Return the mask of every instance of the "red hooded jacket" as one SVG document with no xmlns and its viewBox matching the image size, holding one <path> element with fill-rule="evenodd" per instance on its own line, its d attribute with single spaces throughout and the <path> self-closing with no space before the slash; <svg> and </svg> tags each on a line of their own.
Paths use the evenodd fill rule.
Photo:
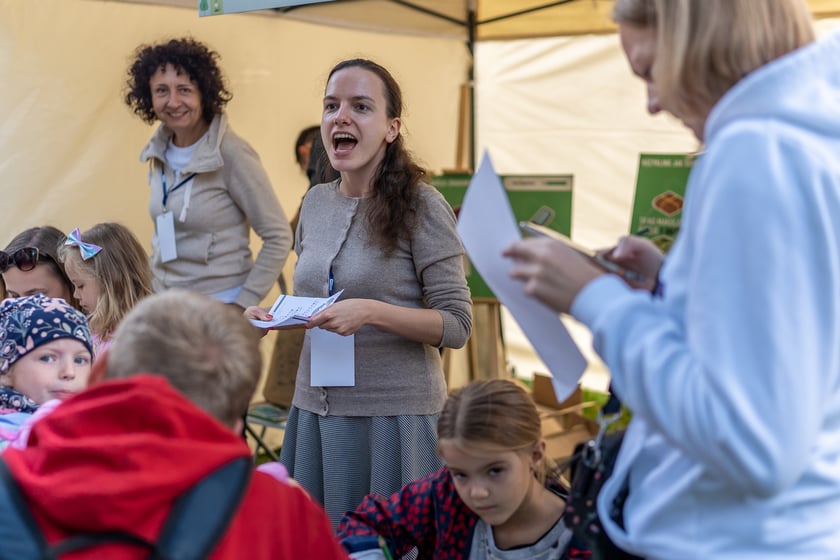
<svg viewBox="0 0 840 560">
<path fill-rule="evenodd" d="M 129 379 L 105 382 L 69 399 L 34 426 L 26 450 L 9 449 L 2 455 L 50 544 L 73 534 L 118 530 L 130 532 L 154 542 L 174 500 L 209 473 L 236 458 L 251 456 L 246 443 L 228 428 L 187 400 L 160 376 L 142 375 Z M 254 472 L 239 510 L 210 558 L 215 559 L 283 560 L 295 558 L 346 559 L 320 506 L 297 487 L 286 485 L 265 474 Z M 99 558 L 140 560 L 149 554 L 143 548 L 122 544 L 110 544 L 67 555 L 63 559 Z"/>
</svg>

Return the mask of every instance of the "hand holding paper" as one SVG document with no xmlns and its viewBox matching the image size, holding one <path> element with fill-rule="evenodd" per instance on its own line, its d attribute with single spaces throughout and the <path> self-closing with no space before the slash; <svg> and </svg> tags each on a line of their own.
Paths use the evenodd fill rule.
<svg viewBox="0 0 840 560">
<path fill-rule="evenodd" d="M 371 321 L 374 306 L 383 304 L 374 300 L 361 298 L 350 298 L 323 309 L 314 317 L 309 326 L 329 331 L 342 336 L 352 335 Z"/>
<path fill-rule="evenodd" d="M 540 237 L 515 242 L 504 251 L 504 256 L 512 258 L 511 277 L 522 282 L 522 288 L 526 294 L 540 301 L 557 313 L 567 313 L 580 290 L 589 282 L 604 272 L 592 262 L 590 258 L 564 242 L 554 238 Z"/>
<path fill-rule="evenodd" d="M 309 322 L 311 317 L 331 305 L 339 298 L 343 291 L 342 290 L 327 298 L 317 298 L 286 295 L 280 295 L 270 309 L 271 320 L 263 321 L 251 319 L 251 323 L 255 326 L 264 329 L 275 329 L 290 326 L 301 326 Z"/>
</svg>

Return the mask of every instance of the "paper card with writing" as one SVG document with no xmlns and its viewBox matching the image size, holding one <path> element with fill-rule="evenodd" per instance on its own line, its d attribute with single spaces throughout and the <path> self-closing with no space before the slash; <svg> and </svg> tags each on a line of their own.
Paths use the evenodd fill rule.
<svg viewBox="0 0 840 560">
<path fill-rule="evenodd" d="M 252 319 L 251 323 L 257 327 L 267 329 L 274 329 L 305 325 L 314 315 L 333 304 L 341 295 L 343 290 L 327 298 L 320 298 L 296 296 L 281 294 L 269 310 L 272 319 L 265 321 Z"/>
</svg>

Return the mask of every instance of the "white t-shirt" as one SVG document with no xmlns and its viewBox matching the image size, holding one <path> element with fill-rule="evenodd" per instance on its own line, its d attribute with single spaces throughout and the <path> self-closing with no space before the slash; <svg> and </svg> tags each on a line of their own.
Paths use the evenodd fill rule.
<svg viewBox="0 0 840 560">
<path fill-rule="evenodd" d="M 504 550 L 497 547 L 494 538 L 492 528 L 482 520 L 478 520 L 474 531 L 470 553 L 469 560 L 558 560 L 562 558 L 572 536 L 572 531 L 564 524 L 562 516 L 549 531 L 533 544 Z"/>
<path fill-rule="evenodd" d="M 176 173 L 177 178 L 180 174 L 181 170 L 185 168 L 189 162 L 195 149 L 197 142 L 189 146 L 183 147 L 179 147 L 174 144 L 172 138 L 169 139 L 165 153 L 166 160 L 169 165 Z M 180 179 L 176 178 L 176 182 Z"/>
</svg>

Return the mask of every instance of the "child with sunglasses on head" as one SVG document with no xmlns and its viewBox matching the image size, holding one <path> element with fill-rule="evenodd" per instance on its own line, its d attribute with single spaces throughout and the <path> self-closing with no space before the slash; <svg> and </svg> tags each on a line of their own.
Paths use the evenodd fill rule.
<svg viewBox="0 0 840 560">
<path fill-rule="evenodd" d="M 30 228 L 18 234 L 0 254 L 0 270 L 8 297 L 17 297 L 40 294 L 55 298 L 61 298 L 77 307 L 77 303 L 73 297 L 73 286 L 57 256 L 58 247 L 65 237 L 63 232 L 52 226 L 43 226 Z"/>
<path fill-rule="evenodd" d="M 59 257 L 75 289 L 74 294 L 79 301 L 81 307 L 88 315 L 94 343 L 94 354 L 98 355 L 108 346 L 119 323 L 140 299 L 152 293 L 151 272 L 147 254 L 134 234 L 122 224 L 108 222 L 97 224 L 82 234 L 77 227 L 59 249 Z"/>
<path fill-rule="evenodd" d="M 91 367 L 92 348 L 91 337 L 87 321 L 83 314 L 63 300 L 39 294 L 4 300 L 0 303 L 0 449 L 5 448 L 10 441 L 20 441 L 22 430 L 27 433 L 35 414 L 43 414 L 63 400 L 84 389 L 87 385 Z"/>
<path fill-rule="evenodd" d="M 369 494 L 356 510 L 345 515 L 338 529 L 339 537 L 353 559 L 399 558 L 416 546 L 419 558 L 487 560 L 550 560 L 589 558 L 589 553 L 576 540 L 563 521 L 565 490 L 555 477 L 546 455 L 539 414 L 529 394 L 513 381 L 496 379 L 475 382 L 451 393 L 438 420 L 438 451 L 446 466 L 437 472 L 410 483 L 387 499 Z"/>
</svg>

